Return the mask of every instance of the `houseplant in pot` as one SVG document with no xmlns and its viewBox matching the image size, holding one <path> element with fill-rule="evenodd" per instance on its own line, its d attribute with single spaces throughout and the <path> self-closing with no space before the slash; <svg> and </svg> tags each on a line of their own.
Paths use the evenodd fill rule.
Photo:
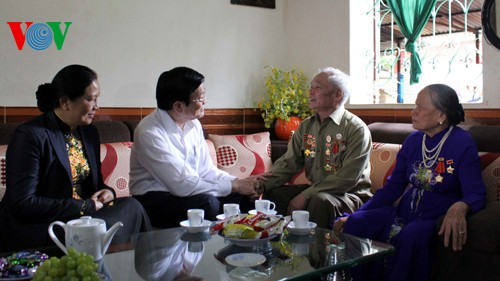
<svg viewBox="0 0 500 281">
<path fill-rule="evenodd" d="M 302 71 L 295 69 L 285 71 L 275 67 L 266 66 L 268 73 L 265 79 L 266 97 L 257 102 L 257 107 L 262 111 L 262 115 L 266 129 L 274 127 L 277 139 L 288 140 L 291 132 L 296 130 L 301 121 L 313 114 L 309 107 L 309 86 L 307 78 Z"/>
</svg>

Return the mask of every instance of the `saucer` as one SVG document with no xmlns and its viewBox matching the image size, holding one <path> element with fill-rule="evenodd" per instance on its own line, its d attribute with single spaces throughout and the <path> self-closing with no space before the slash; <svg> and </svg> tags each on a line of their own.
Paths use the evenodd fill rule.
<svg viewBox="0 0 500 281">
<path fill-rule="evenodd" d="M 183 221 L 179 223 L 182 227 L 186 228 L 187 232 L 192 233 L 197 233 L 202 232 L 209 228 L 212 224 L 212 222 L 208 220 L 204 220 L 201 226 L 190 226 L 188 219 Z"/>
<path fill-rule="evenodd" d="M 233 254 L 226 257 L 225 260 L 228 264 L 237 267 L 252 267 L 257 266 L 265 262 L 266 261 L 266 257 L 260 254 L 252 253 L 235 253 L 237 254 Z"/>
<path fill-rule="evenodd" d="M 266 273 L 253 269 L 249 267 L 236 267 L 236 268 L 230 271 L 229 276 L 233 278 L 230 280 L 241 280 L 262 281 L 268 279 L 268 275 Z"/>
<path fill-rule="evenodd" d="M 220 221 L 225 220 L 227 218 L 225 214 L 220 214 L 216 216 L 216 219 Z M 240 214 L 235 214 L 237 215 L 233 215 L 233 216 L 237 216 Z"/>
<path fill-rule="evenodd" d="M 308 234 L 309 234 L 310 230 L 315 228 L 317 225 L 316 223 L 312 222 L 308 222 L 308 227 L 304 228 L 296 228 L 293 221 L 292 221 L 288 224 L 287 228 L 291 234 L 303 235 Z"/>
<path fill-rule="evenodd" d="M 276 215 L 277 213 L 277 211 L 275 210 L 268 210 L 270 211 L 266 212 L 266 215 Z M 248 213 L 252 215 L 256 215 L 257 214 L 257 210 L 253 209 L 255 210 L 250 210 Z"/>
</svg>

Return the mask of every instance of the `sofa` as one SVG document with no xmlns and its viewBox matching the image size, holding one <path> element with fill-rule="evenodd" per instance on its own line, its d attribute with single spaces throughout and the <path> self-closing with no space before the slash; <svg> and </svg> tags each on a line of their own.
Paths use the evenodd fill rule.
<svg viewBox="0 0 500 281">
<path fill-rule="evenodd" d="M 239 178 L 244 178 L 250 175 L 258 174 L 269 170 L 273 161 L 286 151 L 286 142 L 271 143 L 269 131 L 253 134 L 236 136 L 214 135 L 208 135 L 206 140 L 212 160 L 220 168 Z M 129 187 L 129 164 L 131 147 L 133 143 L 133 132 L 140 121 L 97 121 L 93 123 L 99 133 L 101 144 L 101 170 L 105 183 L 114 189 L 118 197 L 130 196 Z M 10 138 L 18 123 L 5 123 L 0 125 L 0 201 L 5 193 L 6 181 L 5 169 L 6 165 L 5 156 Z M 308 182 L 302 173 L 296 177 L 295 183 Z"/>
<path fill-rule="evenodd" d="M 468 222 L 468 240 L 462 252 L 456 252 L 444 247 L 442 241 L 437 245 L 437 259 L 433 273 L 433 280 L 500 280 L 500 229 L 500 170 L 500 126 L 481 126 L 463 125 L 462 127 L 470 132 L 476 141 L 480 154 L 484 180 L 487 187 L 487 208 L 469 217 Z M 268 132 L 254 134 L 230 136 L 220 135 L 208 135 L 206 139 L 214 165 L 240 178 L 268 170 L 274 161 L 280 157 L 287 149 L 287 142 L 271 140 Z M 130 149 L 133 142 L 133 132 L 139 121 L 99 121 L 94 123 L 100 133 L 102 171 L 106 184 L 114 188 L 118 196 L 129 196 L 128 181 Z M 370 161 L 372 169 L 371 173 L 372 191 L 374 194 L 384 183 L 394 167 L 396 156 L 406 136 L 413 131 L 411 124 L 397 123 L 373 123 L 368 125 L 372 135 L 373 147 Z M 0 124 L 0 201 L 5 189 L 5 153 L 10 136 L 17 124 Z M 304 173 L 300 172 L 289 182 L 295 184 L 307 183 Z"/>
</svg>

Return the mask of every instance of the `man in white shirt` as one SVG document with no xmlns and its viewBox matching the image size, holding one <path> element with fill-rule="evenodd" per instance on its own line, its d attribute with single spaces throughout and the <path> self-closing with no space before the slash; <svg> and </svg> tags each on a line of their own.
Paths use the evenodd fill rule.
<svg viewBox="0 0 500 281">
<path fill-rule="evenodd" d="M 204 76 L 192 69 L 185 67 L 177 67 L 161 74 L 159 78 L 156 91 L 157 109 L 143 119 L 137 127 L 134 133 L 134 142 L 131 153 L 130 172 L 130 189 L 132 194 L 145 208 L 151 220 L 153 226 L 162 228 L 177 227 L 181 221 L 187 219 L 187 209 L 197 208 L 205 210 L 205 220 L 216 220 L 216 215 L 222 213 L 222 204 L 227 203 L 239 203 L 242 213 L 252 209 L 253 205 L 252 201 L 258 197 L 259 181 L 262 177 L 253 177 L 239 180 L 214 166 L 209 154 L 207 145 L 204 138 L 202 126 L 198 119 L 204 117 L 205 91 Z"/>
</svg>

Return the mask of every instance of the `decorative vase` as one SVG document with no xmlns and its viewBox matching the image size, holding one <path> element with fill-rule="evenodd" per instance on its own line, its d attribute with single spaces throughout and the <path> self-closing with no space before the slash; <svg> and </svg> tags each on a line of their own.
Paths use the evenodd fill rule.
<svg viewBox="0 0 500 281">
<path fill-rule="evenodd" d="M 296 130 L 302 121 L 303 120 L 299 117 L 295 116 L 290 116 L 288 120 L 281 119 L 277 119 L 275 123 L 275 129 L 276 137 L 281 140 L 289 140 L 290 137 L 292 132 Z"/>
</svg>

